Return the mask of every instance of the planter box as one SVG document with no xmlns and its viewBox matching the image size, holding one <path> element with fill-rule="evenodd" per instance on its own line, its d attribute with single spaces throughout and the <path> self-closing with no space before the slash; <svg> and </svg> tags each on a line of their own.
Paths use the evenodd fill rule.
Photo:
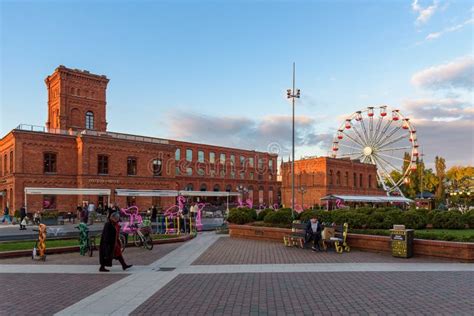
<svg viewBox="0 0 474 316">
<path fill-rule="evenodd" d="M 469 262 L 474 262 L 474 243 L 415 239 L 414 242 L 414 256 L 429 256 L 445 258 Z M 283 243 L 283 236 L 287 235 L 291 233 L 291 229 L 253 226 L 249 225 L 237 225 L 231 224 L 229 227 L 229 233 L 231 238 L 244 238 L 249 239 L 271 241 Z M 352 248 L 370 251 L 384 252 L 391 253 L 390 236 L 382 236 L 354 234 L 348 234 L 348 243 Z"/>
<path fill-rule="evenodd" d="M 45 224 L 46 226 L 57 225 L 58 223 L 58 219 L 56 218 L 48 218 L 46 219 L 41 219 L 41 223 Z"/>
</svg>

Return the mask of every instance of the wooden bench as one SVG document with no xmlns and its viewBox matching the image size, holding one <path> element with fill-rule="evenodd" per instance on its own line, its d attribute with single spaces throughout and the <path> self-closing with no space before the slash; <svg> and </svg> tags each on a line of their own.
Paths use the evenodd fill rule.
<svg viewBox="0 0 474 316">
<path fill-rule="evenodd" d="M 300 222 L 301 221 L 294 221 L 292 224 L 292 233 L 289 235 L 284 236 L 283 239 L 284 245 L 289 247 L 293 246 L 297 246 L 301 248 L 304 248 L 305 243 L 306 239 L 306 233 L 305 229 L 306 225 L 305 224 Z"/>
<path fill-rule="evenodd" d="M 334 245 L 334 248 L 337 253 L 342 253 L 343 251 L 350 252 L 350 247 L 347 243 L 348 227 L 348 223 L 344 223 L 343 225 L 339 225 L 335 226 L 334 236 L 333 236 L 326 240 L 323 240 L 325 250 L 327 248 L 327 244 Z"/>
</svg>

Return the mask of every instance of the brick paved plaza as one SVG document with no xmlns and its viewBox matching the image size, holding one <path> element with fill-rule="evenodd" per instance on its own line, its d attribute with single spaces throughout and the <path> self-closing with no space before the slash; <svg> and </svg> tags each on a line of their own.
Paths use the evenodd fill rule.
<svg viewBox="0 0 474 316">
<path fill-rule="evenodd" d="M 209 232 L 185 243 L 158 245 L 150 252 L 140 249 L 126 249 L 125 258 L 136 266 L 124 273 L 116 264 L 108 274 L 98 274 L 97 255 L 92 258 L 82 257 L 75 253 L 49 256 L 46 263 L 33 262 L 28 258 L 0 260 L 0 276 L 3 289 L 12 300 L 0 302 L 0 315 L 40 314 L 45 315 L 219 315 L 307 315 L 384 314 L 399 315 L 410 314 L 471 315 L 474 308 L 474 265 L 430 258 L 397 259 L 385 254 L 370 253 L 355 250 L 350 253 L 338 254 L 332 252 L 322 253 L 286 247 L 278 243 L 234 239 Z"/>
<path fill-rule="evenodd" d="M 286 315 L 293 314 L 310 315 L 320 313 L 325 315 L 338 314 L 424 314 L 428 315 L 439 314 L 468 314 L 474 312 L 474 300 L 465 300 L 469 297 L 474 297 L 474 288 L 472 284 L 473 272 L 451 272 L 442 274 L 434 272 L 338 272 L 334 273 L 298 273 L 220 274 L 211 275 L 207 274 L 180 275 L 154 295 L 133 312 L 133 315 L 149 315 L 155 312 L 166 315 L 206 315 L 215 314 L 238 315 L 246 314 L 265 315 Z"/>
</svg>

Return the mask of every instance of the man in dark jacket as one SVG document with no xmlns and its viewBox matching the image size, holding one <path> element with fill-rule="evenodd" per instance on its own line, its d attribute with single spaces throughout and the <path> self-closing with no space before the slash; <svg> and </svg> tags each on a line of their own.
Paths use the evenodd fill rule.
<svg viewBox="0 0 474 316">
<path fill-rule="evenodd" d="M 117 260 L 121 263 L 123 271 L 133 266 L 126 264 L 122 255 L 121 246 L 119 238 L 120 231 L 120 227 L 119 223 L 120 217 L 119 213 L 115 212 L 110 215 L 109 220 L 105 223 L 102 234 L 100 244 L 99 253 L 100 267 L 99 272 L 108 272 L 110 271 L 104 267 L 112 267 L 112 258 Z"/>
<path fill-rule="evenodd" d="M 312 250 L 315 251 L 317 250 L 321 251 L 320 245 L 319 243 L 321 239 L 322 226 L 317 217 L 313 216 L 306 226 L 306 237 L 307 235 L 306 241 L 308 242 L 312 240 L 313 242 Z"/>
<path fill-rule="evenodd" d="M 25 219 L 26 215 L 26 210 L 24 206 L 22 206 L 20 210 L 20 230 L 26 230 L 26 225 L 23 225 L 23 220 Z"/>
</svg>

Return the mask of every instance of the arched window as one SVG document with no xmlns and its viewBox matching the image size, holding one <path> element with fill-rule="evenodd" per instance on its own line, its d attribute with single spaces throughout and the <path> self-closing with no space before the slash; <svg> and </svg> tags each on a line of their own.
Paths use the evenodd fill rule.
<svg viewBox="0 0 474 316">
<path fill-rule="evenodd" d="M 201 191 L 207 191 L 207 186 L 204 182 L 202 185 L 201 183 L 200 190 Z"/>
<path fill-rule="evenodd" d="M 368 187 L 371 188 L 372 188 L 372 176 L 370 173 L 368 176 Z"/>
<path fill-rule="evenodd" d="M 336 174 L 336 184 L 339 185 L 341 184 L 341 176 L 340 171 L 337 171 Z"/>
<path fill-rule="evenodd" d="M 86 129 L 94 130 L 94 116 L 93 112 L 89 111 L 87 112 L 86 113 Z"/>
<path fill-rule="evenodd" d="M 330 170 L 329 173 L 329 185 L 332 185 L 333 183 L 333 170 Z"/>
<path fill-rule="evenodd" d="M 153 176 L 161 176 L 162 174 L 162 159 L 154 159 L 152 163 Z"/>
<path fill-rule="evenodd" d="M 231 192 L 232 190 L 232 185 L 228 184 L 226 187 L 226 192 Z"/>
<path fill-rule="evenodd" d="M 359 187 L 363 187 L 363 176 L 361 173 L 359 176 Z"/>
<path fill-rule="evenodd" d="M 250 185 L 248 189 L 248 198 L 252 200 L 253 202 L 253 193 L 254 189 L 252 185 Z"/>
<path fill-rule="evenodd" d="M 355 173 L 353 173 L 353 187 L 357 187 L 357 174 Z"/>
<path fill-rule="evenodd" d="M 193 185 L 192 183 L 188 183 L 185 187 L 184 190 L 187 191 L 193 191 Z"/>
<path fill-rule="evenodd" d="M 259 186 L 259 193 L 258 191 L 259 197 L 259 204 L 262 204 L 264 201 L 264 188 L 263 186 Z"/>
<path fill-rule="evenodd" d="M 345 186 L 349 186 L 349 181 L 348 176 L 349 178 L 349 173 L 347 172 L 345 172 Z"/>
<path fill-rule="evenodd" d="M 215 192 L 219 192 L 220 191 L 220 187 L 219 184 L 215 184 L 213 190 Z"/>
</svg>

